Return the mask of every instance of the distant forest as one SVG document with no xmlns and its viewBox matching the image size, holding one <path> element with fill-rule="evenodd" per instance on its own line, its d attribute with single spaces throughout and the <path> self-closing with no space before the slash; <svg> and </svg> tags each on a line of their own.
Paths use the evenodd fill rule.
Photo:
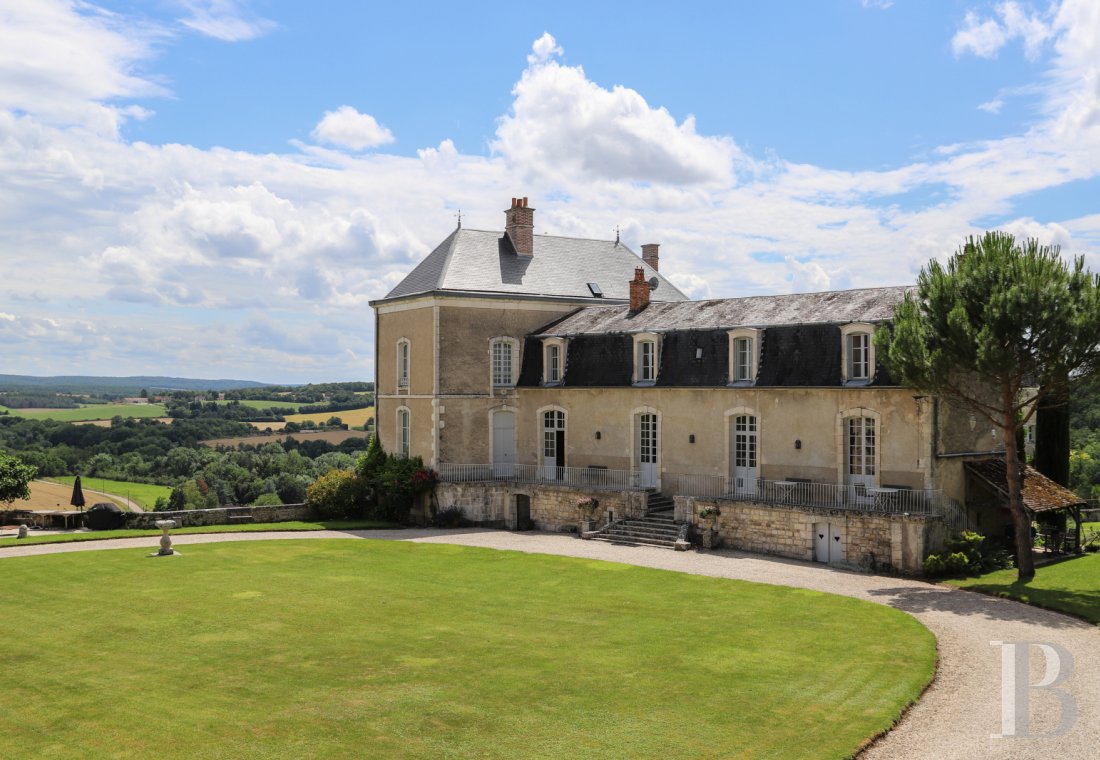
<svg viewBox="0 0 1100 760">
<path fill-rule="evenodd" d="M 142 389 L 164 392 L 173 390 L 214 391 L 220 392 L 244 388 L 265 387 L 262 383 L 252 381 L 220 379 L 215 380 L 153 376 L 111 377 L 83 376 L 58 376 L 46 377 L 0 374 L 0 392 L 37 394 L 46 393 L 55 393 L 97 396 L 137 396 Z"/>
</svg>

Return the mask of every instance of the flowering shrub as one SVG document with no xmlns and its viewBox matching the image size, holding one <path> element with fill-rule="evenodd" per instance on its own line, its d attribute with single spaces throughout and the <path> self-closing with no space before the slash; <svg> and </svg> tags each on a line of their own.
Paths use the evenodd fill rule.
<svg viewBox="0 0 1100 760">
<path fill-rule="evenodd" d="M 701 519 L 708 520 L 717 518 L 720 514 L 718 507 L 708 506 L 699 511 L 698 516 Z"/>
<path fill-rule="evenodd" d="M 430 468 L 419 468 L 413 474 L 411 480 L 412 486 L 414 493 L 421 493 L 432 490 L 439 482 L 439 477 L 437 472 Z"/>
</svg>

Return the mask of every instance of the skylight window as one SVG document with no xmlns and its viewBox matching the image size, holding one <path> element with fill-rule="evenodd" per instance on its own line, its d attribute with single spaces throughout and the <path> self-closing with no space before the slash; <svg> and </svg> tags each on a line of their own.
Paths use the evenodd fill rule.
<svg viewBox="0 0 1100 760">
<path fill-rule="evenodd" d="M 604 296 L 602 290 L 598 284 L 594 282 L 590 282 L 586 284 L 594 297 L 601 298 Z"/>
</svg>

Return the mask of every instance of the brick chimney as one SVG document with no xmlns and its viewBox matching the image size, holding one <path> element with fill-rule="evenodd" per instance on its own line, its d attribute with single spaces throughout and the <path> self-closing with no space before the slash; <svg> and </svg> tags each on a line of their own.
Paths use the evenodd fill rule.
<svg viewBox="0 0 1100 760">
<path fill-rule="evenodd" d="M 659 244 L 651 243 L 649 244 L 644 244 L 641 246 L 642 252 L 642 258 L 644 262 L 656 271 L 658 268 L 659 259 L 658 252 Z"/>
<path fill-rule="evenodd" d="M 505 211 L 506 217 L 506 232 L 516 253 L 521 256 L 533 256 L 533 216 L 535 209 L 528 207 L 528 198 L 512 198 L 511 208 Z"/>
<path fill-rule="evenodd" d="M 638 313 L 649 305 L 650 293 L 650 287 L 648 282 L 645 277 L 644 268 L 636 267 L 634 278 L 630 283 L 630 314 Z"/>
</svg>

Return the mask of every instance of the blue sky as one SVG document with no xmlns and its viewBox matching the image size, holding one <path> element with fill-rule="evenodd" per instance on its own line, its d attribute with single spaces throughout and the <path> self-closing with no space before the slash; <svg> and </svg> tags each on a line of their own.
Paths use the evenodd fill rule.
<svg viewBox="0 0 1100 760">
<path fill-rule="evenodd" d="M 611 3 L 481 4 L 176 0 L 93 2 L 0 0 L 0 373 L 170 374 L 299 382 L 373 377 L 371 300 L 384 294 L 452 228 L 459 207 L 468 226 L 497 230 L 511 195 L 530 196 L 540 233 L 609 237 L 619 225 L 627 243 L 662 242 L 662 267 L 681 288 L 699 298 L 908 283 L 931 256 L 947 257 L 967 235 L 995 227 L 1057 243 L 1100 268 L 1100 10 L 1088 0 L 1049 3 L 872 1 L 664 4 Z"/>
</svg>

